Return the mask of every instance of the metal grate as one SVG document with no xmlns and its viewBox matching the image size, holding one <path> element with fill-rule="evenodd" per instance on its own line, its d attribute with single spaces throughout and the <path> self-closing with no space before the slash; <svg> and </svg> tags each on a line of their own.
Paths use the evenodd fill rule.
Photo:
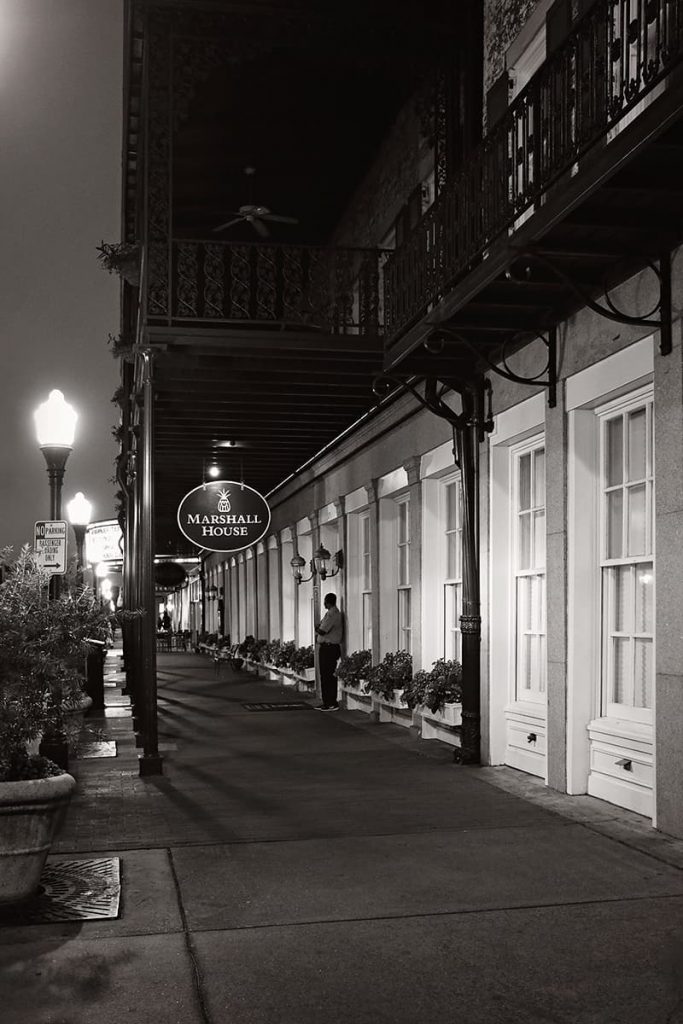
<svg viewBox="0 0 683 1024">
<path fill-rule="evenodd" d="M 272 711 L 291 711 L 310 710 L 312 706 L 308 703 L 304 702 L 260 702 L 258 703 L 242 703 L 242 707 L 249 711 L 257 712 Z"/>
<path fill-rule="evenodd" d="M 49 859 L 44 867 L 37 893 L 20 905 L 0 908 L 0 925 L 13 926 L 68 921 L 110 919 L 118 917 L 121 891 L 120 872 L 120 859 L 115 857 L 83 860 L 65 860 Z"/>
</svg>

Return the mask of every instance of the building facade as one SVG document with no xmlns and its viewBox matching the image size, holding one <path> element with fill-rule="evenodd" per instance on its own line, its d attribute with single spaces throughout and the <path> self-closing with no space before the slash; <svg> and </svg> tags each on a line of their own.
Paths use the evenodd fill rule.
<svg viewBox="0 0 683 1024">
<path fill-rule="evenodd" d="M 454 107 L 442 66 L 432 80 L 433 92 L 403 104 L 330 236 L 334 246 L 378 251 L 378 309 L 385 359 L 374 375 L 395 390 L 354 419 L 332 442 L 321 433 L 319 449 L 270 488 L 271 528 L 257 546 L 230 554 L 204 554 L 202 571 L 176 599 L 179 625 L 195 630 L 312 644 L 320 597 L 312 582 L 295 583 L 290 560 L 297 554 L 308 564 L 319 545 L 344 555 L 342 571 L 319 585 L 335 594 L 347 620 L 345 651 L 370 650 L 375 664 L 389 651 L 408 651 L 416 671 L 444 658 L 470 664 L 467 554 L 476 540 L 481 623 L 479 654 L 482 762 L 529 772 L 560 792 L 593 795 L 643 815 L 664 832 L 683 836 L 683 372 L 681 334 L 683 204 L 673 181 L 683 163 L 679 123 L 683 100 L 678 59 L 683 23 L 682 4 L 616 0 L 501 3 L 489 0 L 478 10 L 482 59 L 467 101 Z M 470 471 L 454 449 L 454 416 L 475 434 L 475 527 L 469 535 L 462 474 Z M 475 109 L 478 92 L 480 144 L 444 129 L 444 118 Z M 364 286 L 361 274 L 349 286 L 351 336 L 362 337 Z M 460 383 L 477 388 L 473 413 Z"/>
</svg>

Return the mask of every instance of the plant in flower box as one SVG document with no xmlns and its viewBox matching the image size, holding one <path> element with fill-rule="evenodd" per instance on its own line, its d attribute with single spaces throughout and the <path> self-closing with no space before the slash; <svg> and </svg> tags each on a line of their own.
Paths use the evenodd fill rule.
<svg viewBox="0 0 683 1024">
<path fill-rule="evenodd" d="M 275 659 L 273 663 L 279 668 L 284 668 L 291 667 L 291 658 L 297 648 L 293 640 L 288 641 L 278 641 L 279 647 Z"/>
<path fill-rule="evenodd" d="M 361 682 L 366 680 L 371 667 L 372 656 L 370 650 L 359 650 L 347 655 L 341 659 L 337 667 L 336 674 L 338 679 L 343 685 L 358 688 L 361 684 Z"/>
<path fill-rule="evenodd" d="M 313 668 L 315 663 L 313 646 L 296 648 L 290 657 L 289 663 L 293 672 L 301 677 L 305 677 L 305 670 Z"/>
<path fill-rule="evenodd" d="M 274 667 L 277 663 L 277 658 L 279 654 L 281 646 L 281 641 L 278 639 L 274 639 L 266 642 L 262 654 L 262 658 L 263 662 Z"/>
<path fill-rule="evenodd" d="M 260 664 L 264 664 L 267 660 L 266 655 L 269 642 L 265 639 L 257 639 L 254 643 L 251 655 L 252 660 Z"/>
<path fill-rule="evenodd" d="M 429 673 L 424 670 L 418 670 L 407 683 L 403 691 L 402 700 L 411 711 L 424 704 L 424 696 L 427 685 Z"/>
<path fill-rule="evenodd" d="M 244 659 L 252 660 L 253 656 L 253 652 L 257 641 L 253 635 L 247 635 L 237 646 L 237 654 Z"/>
<path fill-rule="evenodd" d="M 412 657 L 406 650 L 396 652 L 388 652 L 380 663 L 370 668 L 367 679 L 367 689 L 382 696 L 386 700 L 393 700 L 395 690 L 401 691 L 406 687 L 412 676 Z"/>
<path fill-rule="evenodd" d="M 426 676 L 420 703 L 434 713 L 442 711 L 446 704 L 462 703 L 462 668 L 459 662 L 452 660 L 438 659 Z"/>
</svg>

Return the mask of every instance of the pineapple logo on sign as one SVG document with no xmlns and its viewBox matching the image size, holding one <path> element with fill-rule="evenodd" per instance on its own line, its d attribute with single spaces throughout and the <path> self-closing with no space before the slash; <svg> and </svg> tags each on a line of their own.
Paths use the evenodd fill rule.
<svg viewBox="0 0 683 1024">
<path fill-rule="evenodd" d="M 208 550 L 230 552 L 242 550 L 254 544 L 264 536 L 270 525 L 270 509 L 264 497 L 257 491 L 245 484 L 224 480 L 208 482 L 195 488 L 183 497 L 178 508 L 177 519 L 179 528 L 185 537 L 198 547 Z"/>
</svg>

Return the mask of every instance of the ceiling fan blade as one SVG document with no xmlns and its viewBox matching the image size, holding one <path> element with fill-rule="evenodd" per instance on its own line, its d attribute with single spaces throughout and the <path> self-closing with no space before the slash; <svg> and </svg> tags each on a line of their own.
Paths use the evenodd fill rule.
<svg viewBox="0 0 683 1024">
<path fill-rule="evenodd" d="M 252 217 L 250 220 L 258 234 L 264 237 L 269 237 L 270 233 L 267 228 L 265 224 L 258 218 Z"/>
<path fill-rule="evenodd" d="M 297 218 L 285 216 L 274 214 L 268 214 L 264 215 L 264 219 L 276 222 L 284 223 L 289 224 L 298 224 L 299 222 Z"/>
<path fill-rule="evenodd" d="M 212 229 L 215 232 L 222 230 L 231 226 L 244 220 L 243 216 L 238 216 L 227 222 Z"/>
</svg>

